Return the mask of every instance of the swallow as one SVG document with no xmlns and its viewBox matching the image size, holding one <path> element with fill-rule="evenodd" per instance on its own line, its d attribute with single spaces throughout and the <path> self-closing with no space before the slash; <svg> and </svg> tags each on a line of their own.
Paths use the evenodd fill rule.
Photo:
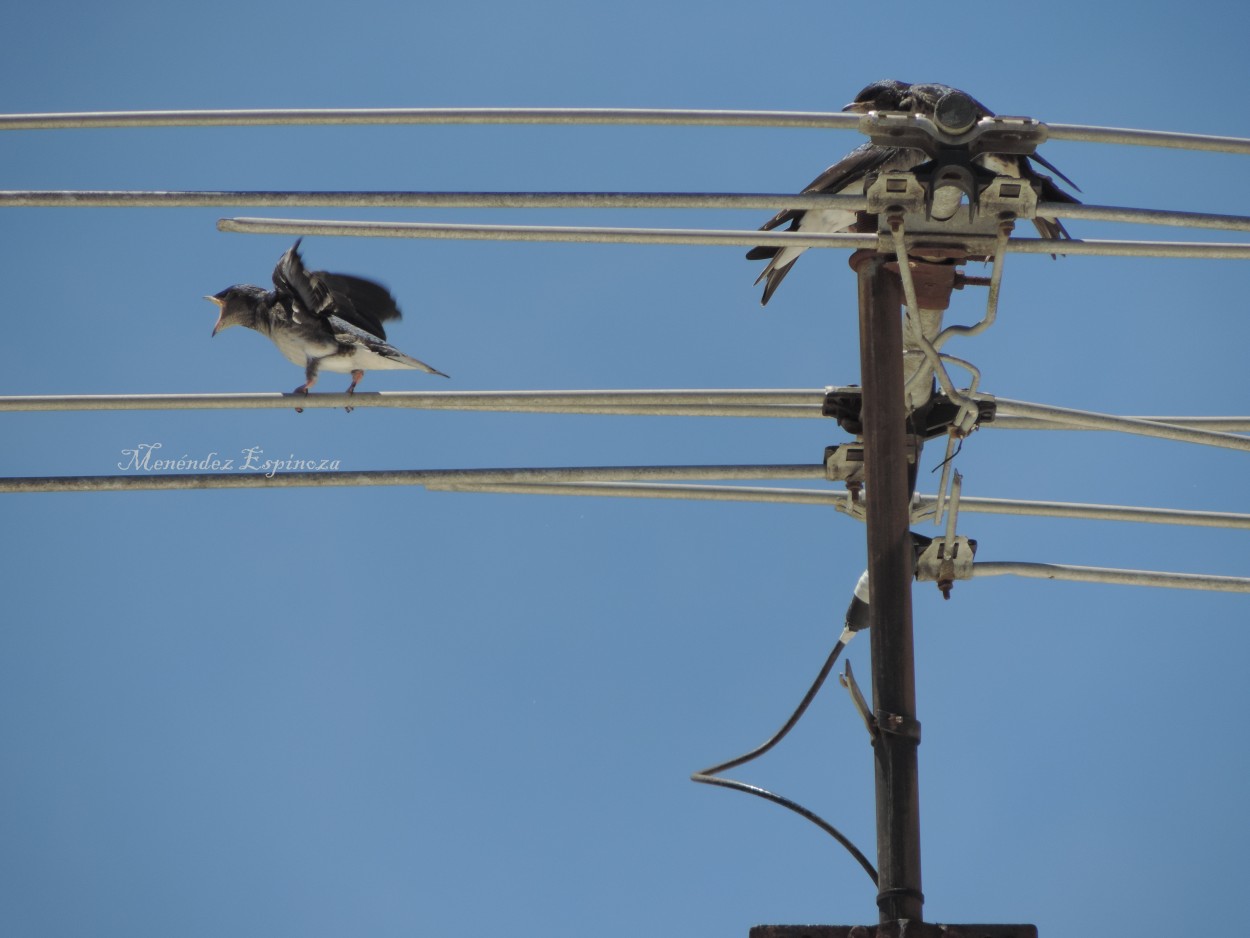
<svg viewBox="0 0 1250 938">
<path fill-rule="evenodd" d="M 910 171 L 930 160 L 921 150 L 877 145 L 870 142 L 860 145 L 827 169 L 802 190 L 803 194 L 815 193 L 863 195 L 866 176 L 877 173 Z M 843 112 L 899 111 L 932 117 L 942 96 L 958 89 L 935 83 L 912 84 L 895 80 L 881 80 L 865 86 Z M 1041 156 L 1021 157 L 988 153 L 977 156 L 973 162 L 994 174 L 1023 178 L 1039 185 L 1041 201 L 1078 202 L 1049 177 L 1033 169 L 1030 159 L 1050 170 L 1074 188 L 1075 184 Z M 767 232 L 790 223 L 786 231 L 813 233 L 833 233 L 853 230 L 867 222 L 867 213 L 836 209 L 788 209 L 778 213 L 759 229 Z M 806 247 L 759 246 L 746 253 L 749 260 L 769 260 L 755 282 L 766 281 L 760 305 L 766 304 Z M 1058 219 L 1037 217 L 1033 222 L 1044 239 L 1071 238 Z M 995 114 L 969 95 L 979 120 Z"/>
<path fill-rule="evenodd" d="M 205 298 L 220 308 L 212 336 L 231 326 L 245 326 L 269 338 L 290 362 L 304 367 L 306 381 L 292 393 L 308 395 L 322 369 L 353 376 L 346 393 L 352 394 L 367 369 L 415 369 L 444 377 L 449 376 L 387 343 L 383 322 L 401 319 L 401 313 L 392 294 L 380 284 L 357 276 L 306 270 L 299 252 L 301 238 L 280 258 L 272 274 L 274 290 L 250 284 L 234 285 Z"/>
</svg>

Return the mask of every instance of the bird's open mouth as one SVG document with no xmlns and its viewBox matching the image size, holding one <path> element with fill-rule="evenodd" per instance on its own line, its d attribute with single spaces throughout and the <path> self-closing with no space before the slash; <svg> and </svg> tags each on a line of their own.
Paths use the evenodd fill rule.
<svg viewBox="0 0 1250 938">
<path fill-rule="evenodd" d="M 216 336 L 222 325 L 222 313 L 224 313 L 224 301 L 216 296 L 206 294 L 205 299 L 215 304 L 221 311 L 212 331 L 211 336 Z"/>
</svg>

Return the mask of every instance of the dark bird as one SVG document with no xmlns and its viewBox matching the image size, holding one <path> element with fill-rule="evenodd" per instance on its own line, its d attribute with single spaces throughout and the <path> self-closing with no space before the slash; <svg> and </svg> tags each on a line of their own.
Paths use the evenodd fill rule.
<svg viewBox="0 0 1250 938">
<path fill-rule="evenodd" d="M 870 142 L 861 145 L 824 171 L 804 189 L 802 193 L 863 194 L 865 178 L 872 173 L 909 171 L 930 160 L 922 150 L 877 145 Z M 911 84 L 895 80 L 881 80 L 866 86 L 843 111 L 866 113 L 870 111 L 902 111 L 932 118 L 941 97 L 957 89 L 935 83 Z M 1077 202 L 1075 198 L 1065 192 L 1048 176 L 1038 173 L 1030 163 L 1030 159 L 1049 169 L 1074 188 L 1075 184 L 1043 158 L 1035 155 L 1027 158 L 987 153 L 975 158 L 976 164 L 995 174 L 1027 179 L 1040 185 L 1042 201 Z M 785 230 L 809 233 L 828 233 L 854 230 L 867 214 L 838 209 L 791 209 L 780 212 L 760 228 L 765 232 L 790 224 Z M 765 305 L 806 247 L 759 246 L 747 253 L 747 259 L 769 261 L 755 282 L 766 281 L 760 305 Z M 1033 222 L 1042 236 L 1051 240 L 1071 237 L 1058 220 L 1038 217 Z M 993 112 L 968 95 L 978 119 L 994 116 Z"/>
<path fill-rule="evenodd" d="M 321 370 L 352 374 L 352 381 L 346 392 L 351 395 L 367 369 L 416 369 L 445 377 L 449 376 L 387 344 L 383 322 L 402 318 L 394 298 L 386 288 L 373 281 L 349 275 L 307 270 L 298 251 L 302 238 L 282 256 L 273 272 L 274 291 L 251 285 L 234 285 L 206 298 L 221 308 L 212 335 L 232 326 L 244 326 L 267 336 L 288 360 L 305 368 L 306 381 L 292 393 L 308 394 Z"/>
</svg>

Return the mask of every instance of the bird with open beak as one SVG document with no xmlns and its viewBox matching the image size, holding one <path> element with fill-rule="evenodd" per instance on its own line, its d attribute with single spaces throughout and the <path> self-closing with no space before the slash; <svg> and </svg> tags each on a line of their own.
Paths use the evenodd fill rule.
<svg viewBox="0 0 1250 938">
<path fill-rule="evenodd" d="M 861 145 L 828 168 L 801 192 L 808 193 L 863 195 L 866 176 L 874 173 L 911 171 L 930 159 L 922 150 L 877 145 L 869 142 Z M 881 80 L 867 86 L 842 110 L 847 112 L 898 111 L 933 117 L 941 97 L 957 90 L 937 83 L 912 84 L 895 80 Z M 1042 201 L 1077 202 L 1075 198 L 1059 188 L 1050 177 L 1037 172 L 1031 165 L 1032 160 L 1049 169 L 1074 188 L 1075 184 L 1040 156 L 1022 157 L 986 153 L 976 157 L 974 162 L 995 174 L 1023 178 L 1040 185 Z M 854 230 L 867 214 L 841 209 L 789 209 L 780 212 L 762 226 L 760 230 L 769 231 L 789 223 L 788 231 L 810 233 L 834 233 Z M 746 253 L 749 260 L 768 259 L 768 263 L 755 282 L 766 281 L 760 305 L 766 304 L 806 247 L 759 246 Z M 1042 237 L 1056 239 L 1071 237 L 1057 219 L 1037 217 L 1034 222 Z M 992 111 L 967 95 L 978 119 L 995 116 Z"/>
<path fill-rule="evenodd" d="M 244 326 L 267 336 L 289 361 L 304 367 L 306 381 L 292 393 L 308 395 L 321 370 L 351 374 L 352 381 L 346 392 L 351 395 L 367 369 L 416 369 L 448 378 L 444 373 L 404 353 L 387 343 L 383 322 L 402 318 L 393 295 L 382 285 L 360 277 L 305 269 L 299 250 L 301 238 L 282 256 L 273 272 L 274 290 L 252 285 L 235 285 L 205 298 L 220 307 L 212 336 L 231 326 Z"/>
</svg>

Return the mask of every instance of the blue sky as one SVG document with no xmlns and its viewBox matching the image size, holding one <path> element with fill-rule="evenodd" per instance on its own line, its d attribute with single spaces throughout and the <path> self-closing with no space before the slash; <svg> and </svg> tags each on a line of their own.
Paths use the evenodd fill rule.
<svg viewBox="0 0 1250 938">
<path fill-rule="evenodd" d="M 828 652 L 864 555 L 862 527 L 830 510 L 809 507 L 446 493 L 384 489 L 3 496 L 5 614 L 0 639 L 0 931 L 28 936 L 542 934 L 742 936 L 755 923 L 876 921 L 873 887 L 840 847 L 790 814 L 745 796 L 690 784 L 689 773 L 758 744 L 789 714 Z M 1000 111 L 1043 120 L 1250 136 L 1241 5 L 1142 3 L 1129 12 L 1067 2 L 984 11 L 903 4 L 857 19 L 841 4 L 669 4 L 241 4 L 39 4 L 9 11 L 11 44 L 0 64 L 2 112 L 183 108 L 473 106 L 681 107 L 834 110 L 879 77 L 953 83 Z M 1240 596 L 993 578 L 959 585 L 949 603 L 924 583 L 915 593 L 926 919 L 1036 923 L 1044 934 L 1171 934 L 1199 919 L 1215 932 L 1238 924 L 1246 836 L 1246 600 Z M 308 238 L 309 264 L 382 279 L 405 309 L 394 343 L 453 376 L 370 372 L 361 390 L 814 387 L 858 381 L 853 279 L 840 251 L 808 252 L 765 312 L 740 249 Z M 265 283 L 290 238 L 218 233 L 222 215 L 751 228 L 765 212 L 404 212 L 4 209 L 5 394 L 289 391 L 301 375 L 259 336 L 236 329 L 209 340 L 215 310 L 201 298 L 235 282 Z M 3 132 L 4 188 L 795 191 L 858 141 L 852 132 L 710 128 L 376 127 Z M 167 456 L 241 453 L 339 460 L 344 469 L 817 461 L 842 432 L 822 422 L 359 411 L 6 414 L 3 475 L 111 475 L 128 447 L 159 443 Z M 1113 413 L 1246 413 L 1244 266 L 1234 261 L 1010 257 L 997 325 L 949 350 L 977 363 L 990 394 Z M 1036 434 L 979 432 L 958 457 L 966 494 L 1246 512 L 1244 455 L 1103 434 Z M 980 541 L 980 557 L 1246 575 L 1244 533 L 967 515 L 961 531 Z M 804 802 L 873 853 L 872 760 L 863 729 L 840 688 L 830 687 L 784 745 L 736 775 Z M 1043 150 L 1095 203 L 1248 214 L 1243 157 L 1053 142 Z M 1076 237 L 1186 238 L 1172 230 L 1073 222 Z M 950 321 L 975 322 L 980 297 L 957 293 Z M 867 675 L 867 640 L 848 656 Z"/>
</svg>

